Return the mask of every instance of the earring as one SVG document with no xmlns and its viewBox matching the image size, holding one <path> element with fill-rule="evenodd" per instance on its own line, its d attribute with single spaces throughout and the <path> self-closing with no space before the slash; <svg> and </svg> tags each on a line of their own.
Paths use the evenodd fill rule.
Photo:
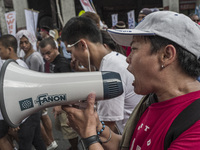
<svg viewBox="0 0 200 150">
<path fill-rule="evenodd" d="M 161 65 L 162 70 L 164 67 L 164 65 Z"/>
</svg>

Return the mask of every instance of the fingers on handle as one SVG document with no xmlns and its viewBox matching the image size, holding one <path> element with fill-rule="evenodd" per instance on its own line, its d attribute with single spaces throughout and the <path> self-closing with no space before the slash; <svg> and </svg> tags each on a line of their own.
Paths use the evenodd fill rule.
<svg viewBox="0 0 200 150">
<path fill-rule="evenodd" d="M 70 113 L 74 112 L 74 109 L 76 109 L 72 107 L 67 105 L 64 105 L 61 107 L 63 111 L 64 110 L 66 113 Z"/>
<path fill-rule="evenodd" d="M 89 109 L 94 109 L 94 107 L 96 95 L 95 93 L 90 93 L 87 98 L 88 105 Z"/>
</svg>

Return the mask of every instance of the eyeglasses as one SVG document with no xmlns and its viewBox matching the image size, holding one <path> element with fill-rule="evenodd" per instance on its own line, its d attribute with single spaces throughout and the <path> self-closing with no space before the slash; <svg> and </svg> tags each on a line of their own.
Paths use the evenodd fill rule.
<svg viewBox="0 0 200 150">
<path fill-rule="evenodd" d="M 195 22 L 199 22 L 199 20 L 192 20 Z"/>
<path fill-rule="evenodd" d="M 68 43 L 67 48 L 70 48 L 74 46 L 80 42 L 80 40 L 79 40 L 73 44 L 69 44 Z"/>
</svg>

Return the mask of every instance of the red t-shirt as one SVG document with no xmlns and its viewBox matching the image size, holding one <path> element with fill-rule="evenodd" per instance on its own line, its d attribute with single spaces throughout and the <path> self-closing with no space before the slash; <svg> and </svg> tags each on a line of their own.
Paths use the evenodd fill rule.
<svg viewBox="0 0 200 150">
<path fill-rule="evenodd" d="M 174 98 L 163 102 L 155 103 L 148 107 L 147 109 L 141 117 L 137 125 L 132 137 L 130 145 L 130 150 L 164 150 L 164 140 L 168 130 L 171 124 L 178 114 L 194 101 L 200 98 L 200 91 L 196 91 L 191 93 Z M 197 121 L 197 122 L 184 132 L 175 140 L 171 143 L 170 148 L 167 150 L 200 150 L 200 121 Z"/>
</svg>

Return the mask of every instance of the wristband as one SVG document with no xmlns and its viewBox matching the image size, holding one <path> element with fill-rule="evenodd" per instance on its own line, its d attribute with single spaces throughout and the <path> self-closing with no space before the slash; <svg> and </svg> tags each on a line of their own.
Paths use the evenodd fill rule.
<svg viewBox="0 0 200 150">
<path fill-rule="evenodd" d="M 99 136 L 99 140 L 100 140 L 102 144 L 105 143 L 107 143 L 111 140 L 112 136 L 111 130 L 107 125 L 107 128 L 109 128 L 109 136 L 107 140 L 106 141 L 102 141 L 100 137 Z"/>
<path fill-rule="evenodd" d="M 99 143 L 101 144 L 101 142 L 98 136 L 99 135 L 95 135 L 91 136 L 87 138 L 83 138 L 80 140 L 83 146 L 84 150 L 89 148 L 89 146 L 93 144 L 98 142 Z"/>
<path fill-rule="evenodd" d="M 96 133 L 98 134 L 96 135 L 99 135 L 104 131 L 105 127 L 105 123 L 102 121 L 100 121 L 102 125 L 102 129 Z"/>
</svg>

